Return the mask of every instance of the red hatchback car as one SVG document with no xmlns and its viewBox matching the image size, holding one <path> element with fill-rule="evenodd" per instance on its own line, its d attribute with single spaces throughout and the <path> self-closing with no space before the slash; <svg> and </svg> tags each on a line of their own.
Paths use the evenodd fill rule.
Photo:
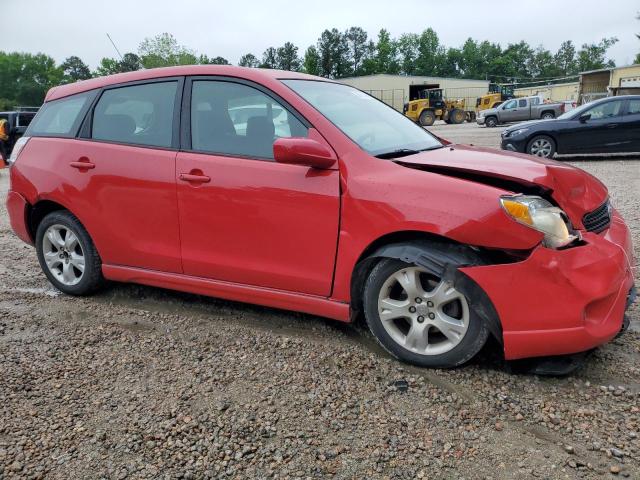
<svg viewBox="0 0 640 480">
<path fill-rule="evenodd" d="M 357 89 L 335 82 L 298 73 L 222 66 L 193 66 L 141 71 L 85 81 L 51 89 L 44 105 L 13 152 L 7 205 L 14 231 L 24 241 L 34 245 L 44 273 L 57 289 L 74 296 L 92 293 L 106 280 L 138 283 L 310 313 L 348 322 L 362 314 L 375 337 L 395 357 L 422 366 L 452 367 L 471 359 L 492 334 L 503 346 L 506 359 L 583 352 L 609 340 L 621 331 L 625 309 L 633 299 L 634 262 L 629 229 L 610 203 L 605 185 L 581 170 L 552 161 L 493 150 L 454 145 L 438 139 L 391 108 Z"/>
</svg>

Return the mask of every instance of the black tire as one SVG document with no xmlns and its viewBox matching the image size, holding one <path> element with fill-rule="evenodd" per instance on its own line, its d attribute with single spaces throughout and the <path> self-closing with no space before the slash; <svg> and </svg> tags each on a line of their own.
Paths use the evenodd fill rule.
<svg viewBox="0 0 640 480">
<path fill-rule="evenodd" d="M 486 127 L 493 128 L 497 126 L 498 124 L 497 118 L 494 116 L 490 116 L 485 119 L 485 123 Z"/>
<path fill-rule="evenodd" d="M 466 116 L 465 112 L 461 109 L 456 108 L 449 112 L 449 118 L 452 124 L 461 124 L 465 122 Z"/>
<path fill-rule="evenodd" d="M 477 313 L 477 304 L 482 302 L 484 296 L 470 291 L 469 283 L 462 281 L 456 281 L 455 288 L 466 297 L 469 314 L 469 323 L 467 331 L 457 345 L 447 352 L 437 355 L 419 354 L 409 350 L 394 340 L 384 327 L 380 316 L 378 304 L 378 297 L 383 286 L 389 277 L 394 273 L 406 268 L 415 266 L 396 259 L 385 258 L 378 262 L 371 271 L 365 283 L 363 298 L 363 305 L 365 317 L 369 329 L 384 349 L 388 351 L 393 357 L 408 363 L 423 367 L 440 368 L 452 368 L 463 364 L 475 356 L 482 348 L 486 342 L 489 335 L 489 330 L 485 322 Z M 463 276 L 462 272 L 456 271 L 456 275 Z M 493 310 L 493 305 L 491 308 L 483 311 Z M 456 253 L 449 253 L 450 257 Z M 485 305 L 480 305 L 481 309 Z"/>
<path fill-rule="evenodd" d="M 66 294 L 78 296 L 91 294 L 103 286 L 104 282 L 101 267 L 101 259 L 92 240 L 84 227 L 74 215 L 65 210 L 51 212 L 45 216 L 38 226 L 35 237 L 35 241 L 38 260 L 43 271 L 51 283 L 59 290 Z M 75 234 L 84 257 L 84 270 L 78 282 L 73 285 L 66 285 L 56 278 L 47 265 L 44 258 L 44 236 L 48 229 L 55 225 L 61 225 Z"/>
<path fill-rule="evenodd" d="M 419 118 L 419 122 L 421 126 L 431 126 L 434 124 L 435 120 L 435 115 L 433 111 L 427 110 L 423 110 L 420 115 Z"/>
<path fill-rule="evenodd" d="M 466 121 L 470 123 L 476 121 L 476 113 L 471 111 L 467 112 L 465 113 L 467 113 L 466 117 Z"/>
<path fill-rule="evenodd" d="M 557 151 L 557 147 L 556 143 L 553 138 L 546 135 L 537 135 L 531 138 L 527 144 L 526 152 L 531 155 L 538 156 L 542 158 L 553 158 Z M 536 146 L 544 142 L 547 142 L 549 146 L 548 153 L 545 148 L 544 153 L 543 155 Z"/>
<path fill-rule="evenodd" d="M 555 117 L 554 113 L 552 112 L 544 112 L 541 117 L 541 119 L 547 120 L 550 119 L 554 119 Z"/>
</svg>

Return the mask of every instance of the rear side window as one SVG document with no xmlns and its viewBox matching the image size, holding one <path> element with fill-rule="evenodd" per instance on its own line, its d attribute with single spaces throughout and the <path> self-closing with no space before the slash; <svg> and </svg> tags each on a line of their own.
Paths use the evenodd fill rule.
<svg viewBox="0 0 640 480">
<path fill-rule="evenodd" d="M 527 105 L 527 101 L 526 99 L 522 99 L 518 101 L 518 106 L 521 107 L 526 107 Z"/>
<path fill-rule="evenodd" d="M 174 108 L 178 82 L 171 81 L 123 87 L 107 90 L 102 95 L 95 108 L 92 123 L 92 138 L 98 140 L 137 145 L 163 147 L 171 147 L 173 135 Z"/>
<path fill-rule="evenodd" d="M 96 92 L 92 91 L 60 99 L 45 103 L 31 123 L 25 135 L 33 136 L 74 137 L 76 134 L 84 115 Z"/>
</svg>

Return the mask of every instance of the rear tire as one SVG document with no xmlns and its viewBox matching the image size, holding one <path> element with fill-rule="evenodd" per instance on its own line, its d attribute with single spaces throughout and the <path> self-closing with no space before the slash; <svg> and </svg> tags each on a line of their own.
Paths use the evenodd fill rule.
<svg viewBox="0 0 640 480">
<path fill-rule="evenodd" d="M 469 294 L 460 290 L 462 282 L 456 282 L 456 286 L 427 272 L 424 268 L 395 259 L 387 258 L 381 260 L 371 271 L 365 285 L 363 299 L 365 318 L 369 328 L 380 344 L 395 358 L 421 367 L 449 368 L 458 366 L 470 360 L 482 349 L 489 335 L 489 330 L 476 311 L 478 298 L 472 299 Z"/>
<path fill-rule="evenodd" d="M 531 139 L 528 143 L 526 152 L 531 155 L 537 156 L 543 158 L 553 158 L 556 152 L 556 146 L 555 142 L 551 137 L 544 135 L 537 135 Z"/>
<path fill-rule="evenodd" d="M 419 117 L 419 122 L 421 126 L 431 126 L 434 124 L 435 120 L 435 115 L 433 111 L 427 110 L 423 110 L 425 111 L 422 111 Z"/>
<path fill-rule="evenodd" d="M 498 122 L 496 117 L 492 116 L 485 118 L 485 123 L 486 127 L 493 128 L 497 126 Z"/>
<path fill-rule="evenodd" d="M 545 120 L 554 119 L 555 117 L 555 115 L 551 112 L 546 112 L 542 114 L 541 118 Z"/>
<path fill-rule="evenodd" d="M 101 267 L 101 260 L 93 242 L 86 230 L 75 216 L 69 212 L 63 210 L 53 212 L 44 217 L 37 229 L 35 237 L 37 256 L 41 267 L 48 279 L 56 288 L 64 293 L 72 295 L 87 295 L 99 289 L 104 283 Z"/>
</svg>

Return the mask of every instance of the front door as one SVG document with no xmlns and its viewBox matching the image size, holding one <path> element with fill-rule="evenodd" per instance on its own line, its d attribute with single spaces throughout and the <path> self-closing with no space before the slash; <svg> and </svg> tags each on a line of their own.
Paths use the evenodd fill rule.
<svg viewBox="0 0 640 480">
<path fill-rule="evenodd" d="M 615 151 L 624 140 L 624 130 L 621 125 L 622 119 L 624 100 L 617 99 L 600 103 L 585 111 L 580 116 L 591 116 L 581 123 L 577 118 L 572 121 L 572 125 L 563 132 L 560 140 L 564 147 L 560 153 L 605 153 Z"/>
<path fill-rule="evenodd" d="M 178 154 L 176 171 L 183 267 L 185 274 L 237 283 L 324 296 L 330 295 L 339 227 L 339 172 L 335 170 L 317 170 L 304 166 L 275 163 L 273 159 L 273 142 L 277 137 L 308 136 L 309 124 L 284 103 L 259 87 L 241 82 L 207 79 L 196 79 L 187 83 L 187 103 L 182 124 L 186 126 L 186 151 Z"/>
</svg>

